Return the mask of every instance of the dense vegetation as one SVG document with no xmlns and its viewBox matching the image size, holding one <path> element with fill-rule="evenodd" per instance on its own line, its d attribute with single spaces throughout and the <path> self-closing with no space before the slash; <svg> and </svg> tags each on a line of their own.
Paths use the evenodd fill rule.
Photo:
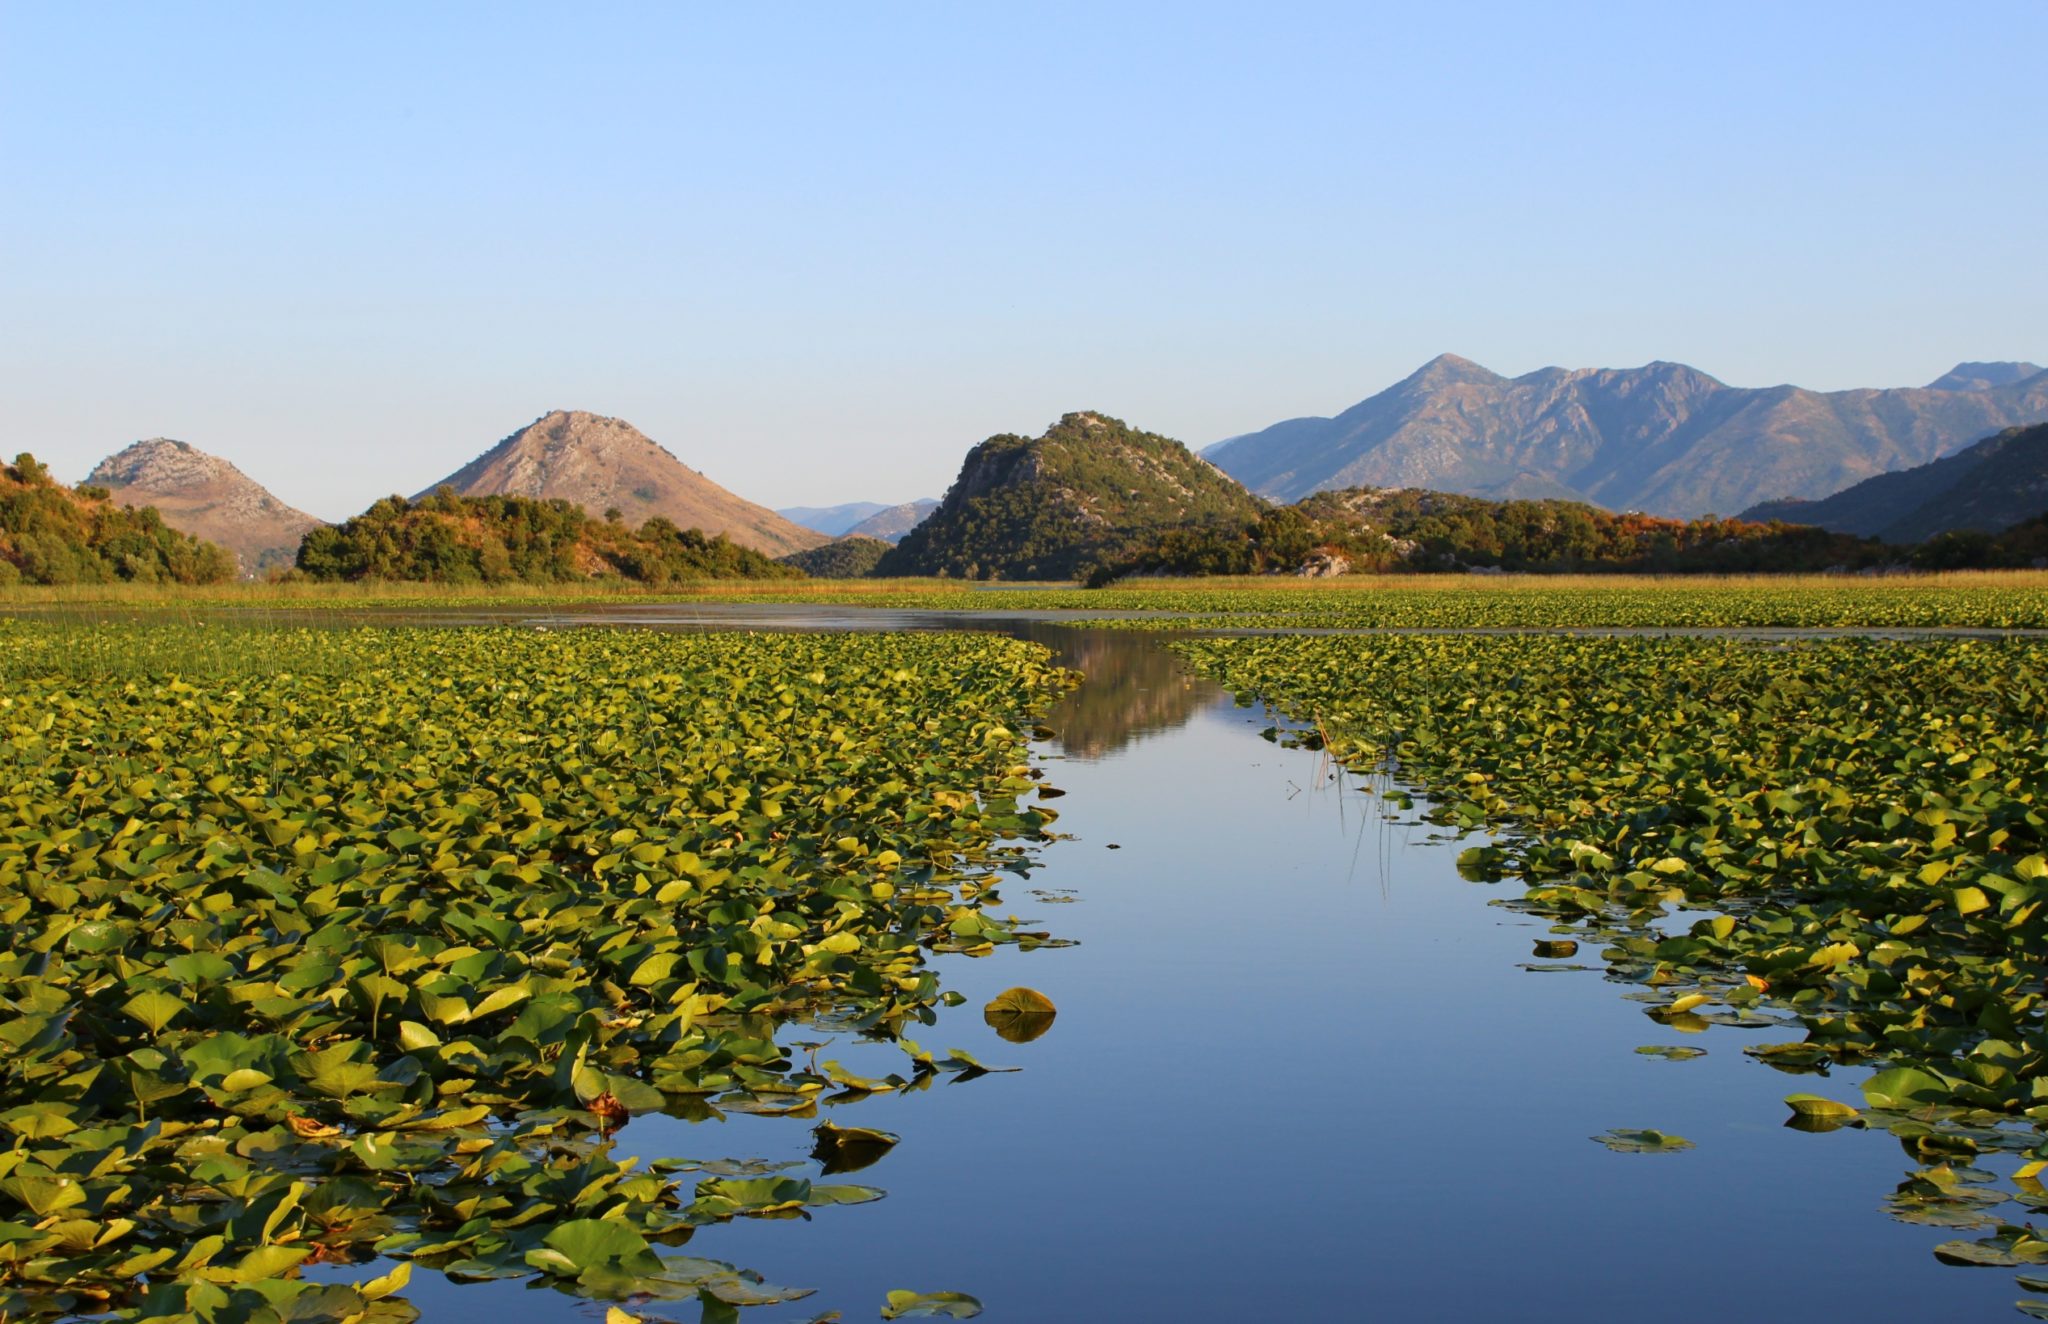
<svg viewBox="0 0 2048 1324">
<path fill-rule="evenodd" d="M 1976 530 L 1960 530 L 1937 534 L 1912 549 L 1910 559 L 1917 568 L 1937 571 L 1981 568 L 2008 569 L 2048 567 L 2048 512 L 1992 534 Z"/>
<path fill-rule="evenodd" d="M 723 537 L 679 528 L 663 517 L 653 517 L 634 530 L 616 519 L 594 520 L 573 502 L 508 496 L 462 497 L 445 488 L 418 502 L 391 496 L 343 524 L 312 530 L 300 546 L 296 568 L 312 579 L 416 581 L 450 584 L 560 583 L 614 576 L 656 587 L 705 579 L 790 577 L 800 573 Z"/>
<path fill-rule="evenodd" d="M 234 578 L 235 562 L 228 550 L 168 528 L 153 508 L 130 509 L 114 503 L 102 488 L 69 489 L 55 482 L 46 468 L 31 455 L 23 452 L 11 466 L 0 467 L 0 584 L 64 585 L 127 582 L 146 584 L 214 584 Z"/>
<path fill-rule="evenodd" d="M 1258 504 L 1241 486 L 1172 440 L 1094 413 L 1071 413 L 1037 439 L 1014 435 L 993 436 L 972 449 L 938 509 L 903 538 L 878 566 L 880 575 L 932 575 L 974 579 L 1065 579 L 1084 575 L 1100 565 L 1119 562 L 1172 526 L 1241 522 L 1256 515 Z"/>
<path fill-rule="evenodd" d="M 2032 1163 L 2012 1191 L 1991 1191 L 1989 1171 L 1957 1179 L 1981 1151 L 2048 1152 L 2048 644 L 2035 643 L 1837 641 L 1774 647 L 1725 639 L 1411 636 L 1192 640 L 1174 646 L 1241 694 L 1266 696 L 1316 728 L 1337 756 L 1370 770 L 1394 766 L 1431 796 L 1438 821 L 1508 829 L 1500 844 L 1470 848 L 1459 863 L 1478 878 L 1515 874 L 1532 885 L 1517 907 L 1553 918 L 1565 932 L 1602 941 L 1611 978 L 1639 986 L 1650 1016 L 1690 1028 L 1792 1019 L 1807 1038 L 1746 1050 L 1788 1071 L 1865 1064 L 1882 1069 L 1861 1084 L 1869 1123 L 1889 1126 L 1927 1167 L 1892 1203 L 1898 1216 L 1960 1227 L 2007 1223 L 1985 1241 L 1946 1244 L 1938 1254 L 1962 1263 L 2048 1263 L 2048 1238 L 1984 1212 L 2008 1200 L 2048 1209 Z M 1858 1117 L 1842 1102 L 1795 1095 L 1794 1110 L 1814 1130 Z M 1683 931 L 1652 923 L 1673 907 L 1704 912 Z"/>
<path fill-rule="evenodd" d="M 812 577 L 835 579 L 861 578 L 873 575 L 882 558 L 891 550 L 891 544 L 880 539 L 864 536 L 846 536 L 816 547 L 778 557 L 782 564 L 795 568 Z"/>
<path fill-rule="evenodd" d="M 1269 508 L 1241 524 L 1171 529 L 1098 575 L 1098 583 L 1131 574 L 1190 575 L 1292 573 L 1305 568 L 1329 573 L 1451 570 L 1478 567 L 1517 571 L 1564 572 L 1590 571 L 1743 573 L 1857 568 L 1883 560 L 1883 550 L 1865 540 L 1797 525 L 1747 523 L 1728 519 L 1672 520 L 1637 514 L 1615 514 L 1583 503 L 1555 500 L 1495 500 L 1412 489 L 1355 489 L 1316 493 L 1291 506 Z"/>
<path fill-rule="evenodd" d="M 644 1168 L 614 1155 L 608 1133 L 645 1110 L 709 1119 L 736 1110 L 807 1118 L 821 1093 L 845 1099 L 979 1074 L 980 1064 L 897 1037 L 933 1015 L 940 991 L 924 955 L 1040 942 L 981 908 L 1051 814 L 1025 805 L 1021 729 L 1063 682 L 1037 646 L 980 635 L 701 637 L 597 632 L 62 628 L 0 621 L 0 927 L 0 1128 L 0 1317 L 100 1314 L 227 1321 L 405 1320 L 400 1276 L 339 1287 L 299 1277 L 299 1265 L 393 1257 L 471 1279 L 533 1277 L 588 1297 L 702 1300 L 706 1319 L 791 1296 L 718 1262 L 665 1252 L 705 1224 L 875 1199 L 873 1188 L 666 1160 Z M 812 1039 L 853 1032 L 901 1046 L 900 1071 L 864 1077 L 777 1044 L 777 1025 L 800 1015 Z M 828 1123 L 820 1146 L 851 1141 Z"/>
</svg>

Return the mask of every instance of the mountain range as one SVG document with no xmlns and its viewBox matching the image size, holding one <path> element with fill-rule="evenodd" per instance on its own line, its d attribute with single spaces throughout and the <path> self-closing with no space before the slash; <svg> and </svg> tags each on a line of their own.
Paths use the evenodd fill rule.
<svg viewBox="0 0 2048 1324">
<path fill-rule="evenodd" d="M 931 515 L 941 505 L 937 499 L 919 499 L 882 509 L 848 529 L 847 536 L 873 538 L 892 544 L 896 543 Z"/>
<path fill-rule="evenodd" d="M 171 528 L 222 545 L 233 553 L 241 573 L 250 578 L 276 567 L 290 566 L 304 535 L 324 522 L 283 502 L 226 460 L 176 440 L 158 438 L 138 441 L 101 461 L 84 481 L 107 491 L 115 502 L 131 508 L 154 507 Z"/>
<path fill-rule="evenodd" d="M 1819 392 L 1792 386 L 1738 389 L 1684 364 L 1657 361 L 1636 369 L 1543 369 L 1511 379 L 1447 353 L 1391 387 L 1330 418 L 1297 418 L 1215 444 L 1202 455 L 1259 494 L 1280 501 L 1295 501 L 1311 492 L 1360 486 L 1421 488 L 1488 497 L 1554 497 L 1678 518 L 1745 509 L 1767 499 L 1822 497 L 1877 474 L 1933 460 L 2002 428 L 2048 420 L 2048 371 L 2023 363 L 1965 363 L 1923 388 Z"/>
<path fill-rule="evenodd" d="M 1871 478 L 1821 500 L 1767 502 L 1751 508 L 1741 518 L 1753 520 L 1782 520 L 1903 544 L 1916 543 L 1945 532 L 1969 529 L 1993 535 L 2048 511 L 2048 424 L 2007 430 L 1931 463 Z"/>
<path fill-rule="evenodd" d="M 795 506 L 777 509 L 777 513 L 795 523 L 831 537 L 837 537 L 846 534 L 856 525 L 872 516 L 891 508 L 890 502 L 856 501 L 830 506 Z"/>
<path fill-rule="evenodd" d="M 893 544 L 940 505 L 936 499 L 922 498 L 894 505 L 863 501 L 828 507 L 793 507 L 780 509 L 776 512 L 803 526 L 833 537 L 859 537 L 876 539 Z"/>
<path fill-rule="evenodd" d="M 418 494 L 422 498 L 447 485 L 459 496 L 512 495 L 540 499 L 565 499 L 595 515 L 616 511 L 621 522 L 633 528 L 658 515 L 683 528 L 695 528 L 772 556 L 820 545 L 827 537 L 733 494 L 691 468 L 625 421 L 582 411 L 557 411 L 546 414 L 510 435 L 466 465 Z"/>
</svg>

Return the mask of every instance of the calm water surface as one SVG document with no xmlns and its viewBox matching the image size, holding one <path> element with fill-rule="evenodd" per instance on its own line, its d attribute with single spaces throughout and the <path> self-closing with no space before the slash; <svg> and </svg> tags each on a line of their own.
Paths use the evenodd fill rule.
<svg viewBox="0 0 2048 1324">
<path fill-rule="evenodd" d="M 1690 1036 L 1653 1022 L 1602 974 L 1523 971 L 1546 923 L 1488 904 L 1519 889 L 1461 881 L 1452 843 L 1333 774 L 1318 756 L 1260 738 L 1271 719 L 1196 679 L 1145 635 L 1018 623 L 1006 628 L 1048 642 L 1089 679 L 1049 722 L 1061 734 L 1036 749 L 1070 838 L 1047 847 L 1032 877 L 1006 884 L 1001 907 L 1080 943 L 1070 948 L 940 960 L 943 981 L 968 999 L 917 1038 L 1023 1070 L 824 1110 L 835 1122 L 897 1131 L 903 1142 L 852 1180 L 886 1188 L 883 1202 L 820 1211 L 809 1221 L 742 1221 L 700 1230 L 687 1252 L 732 1261 L 816 1296 L 742 1314 L 749 1324 L 807 1320 L 828 1309 L 871 1320 L 888 1289 L 967 1290 L 986 1302 L 985 1321 L 1498 1320 L 1935 1320 L 2015 1318 L 2013 1272 L 1942 1267 L 1929 1251 L 1957 1233 L 1891 1221 L 1880 1202 L 1915 1166 L 1885 1134 L 1786 1130 L 1782 1095 L 1807 1090 L 1857 1102 L 1856 1073 L 1791 1078 L 1740 1055 L 1744 1043 L 1789 1033 L 1721 1028 Z M 705 1124 L 642 1116 L 620 1135 L 622 1155 L 807 1159 L 811 1121 L 740 1116 Z M 421 1272 L 409 1293 L 432 1321 L 599 1319 L 604 1308 L 512 1284 L 456 1286 Z M 1027 1045 L 1004 1044 L 979 1021 L 984 1000 L 1019 982 L 1045 991 L 1061 1008 L 1050 1034 Z M 1588 1138 L 1611 1127 L 1660 1128 L 1696 1141 L 1690 1153 L 1615 1155 Z M 895 1049 L 841 1040 L 818 1054 L 879 1075 L 902 1063 Z M 1709 1055 L 1680 1063 L 1636 1055 L 1637 1045 L 1684 1042 Z M 653 1312 L 694 1320 L 694 1305 Z"/>
</svg>

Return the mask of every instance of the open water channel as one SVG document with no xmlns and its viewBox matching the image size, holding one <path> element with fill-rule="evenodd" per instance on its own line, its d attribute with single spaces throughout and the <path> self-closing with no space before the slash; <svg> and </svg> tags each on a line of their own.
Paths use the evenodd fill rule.
<svg viewBox="0 0 2048 1324">
<path fill-rule="evenodd" d="M 1548 922 L 1490 904 L 1520 889 L 1463 881 L 1453 865 L 1460 846 L 1304 751 L 1262 737 L 1274 719 L 1193 676 L 1147 632 L 1060 627 L 1039 620 L 980 618 L 970 624 L 1040 640 L 1086 676 L 1035 749 L 1064 832 L 1030 876 L 1004 885 L 1002 906 L 1077 945 L 939 961 L 942 982 L 967 998 L 917 1038 L 1020 1070 L 822 1110 L 838 1123 L 898 1132 L 902 1143 L 850 1179 L 886 1188 L 886 1200 L 785 1221 L 742 1220 L 700 1230 L 688 1253 L 732 1261 L 815 1296 L 743 1313 L 748 1324 L 809 1320 L 828 1310 L 870 1320 L 891 1288 L 973 1292 L 991 1322 L 1183 1321 L 1934 1320 L 2013 1318 L 2013 1271 L 1944 1267 L 1930 1249 L 1957 1231 L 1894 1222 L 1882 1202 L 1916 1165 L 1882 1132 L 1788 1130 L 1782 1095 L 1809 1090 L 1857 1103 L 1856 1072 L 1791 1078 L 1741 1054 L 1744 1044 L 1798 1032 L 1720 1027 L 1690 1035 L 1652 1020 L 1599 970 L 1530 970 Z M 810 1120 L 740 1115 L 701 1124 L 643 1115 L 620 1133 L 621 1154 L 790 1161 L 809 1176 Z M 456 1285 L 420 1272 L 408 1292 L 430 1321 L 600 1319 L 604 1308 L 512 1284 Z M 606 617 L 608 623 L 660 628 L 932 628 L 944 619 L 687 608 Z M 1028 1044 L 1003 1043 L 980 1019 L 983 1001 L 1017 983 L 1043 990 L 1060 1008 L 1050 1032 Z M 1656 1128 L 1696 1142 L 1681 1153 L 1615 1154 L 1590 1138 L 1611 1128 Z M 878 1074 L 902 1065 L 895 1049 L 840 1040 L 818 1054 Z M 1674 1062 L 1634 1051 L 1658 1043 L 1705 1048 L 1705 1056 Z M 648 1313 L 695 1319 L 690 1305 Z M 1591 943 L 1575 963 L 1601 964 Z"/>
</svg>

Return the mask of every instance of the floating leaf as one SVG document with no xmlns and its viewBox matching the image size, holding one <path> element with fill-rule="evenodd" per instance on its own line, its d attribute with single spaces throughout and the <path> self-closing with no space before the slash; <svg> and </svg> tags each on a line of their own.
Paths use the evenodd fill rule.
<svg viewBox="0 0 2048 1324">
<path fill-rule="evenodd" d="M 825 1174 L 834 1174 L 856 1171 L 870 1166 L 887 1154 L 901 1139 L 891 1132 L 863 1128 L 839 1126 L 829 1121 L 821 1123 L 812 1130 L 815 1140 L 813 1155 Z"/>
<path fill-rule="evenodd" d="M 1003 1040 L 1014 1043 L 1035 1041 L 1050 1029 L 1058 1012 L 1051 1000 L 1035 990 L 1023 987 L 1014 987 L 996 995 L 984 1007 L 984 1020 Z"/>
<path fill-rule="evenodd" d="M 1811 1094 L 1794 1094 L 1785 1097 L 1784 1102 L 1801 1118 L 1841 1122 L 1857 1118 L 1861 1115 L 1858 1109 L 1831 1099 Z"/>
<path fill-rule="evenodd" d="M 189 1004 L 172 994 L 161 990 L 152 990 L 136 994 L 121 1005 L 123 1010 L 143 1023 L 153 1033 L 159 1032 L 189 1008 Z"/>
<path fill-rule="evenodd" d="M 881 1311 L 881 1318 L 888 1319 L 932 1317 L 967 1319 L 980 1315 L 983 1307 L 978 1299 L 965 1293 L 953 1292 L 922 1293 L 905 1290 L 895 1290 L 888 1293 L 886 1302 Z"/>
<path fill-rule="evenodd" d="M 1926 1104 L 1943 1102 L 1949 1095 L 1949 1086 L 1938 1077 L 1915 1068 L 1901 1067 L 1878 1073 L 1862 1083 L 1862 1091 L 1868 1104 L 1874 1108 L 1909 1109 Z"/>
</svg>

